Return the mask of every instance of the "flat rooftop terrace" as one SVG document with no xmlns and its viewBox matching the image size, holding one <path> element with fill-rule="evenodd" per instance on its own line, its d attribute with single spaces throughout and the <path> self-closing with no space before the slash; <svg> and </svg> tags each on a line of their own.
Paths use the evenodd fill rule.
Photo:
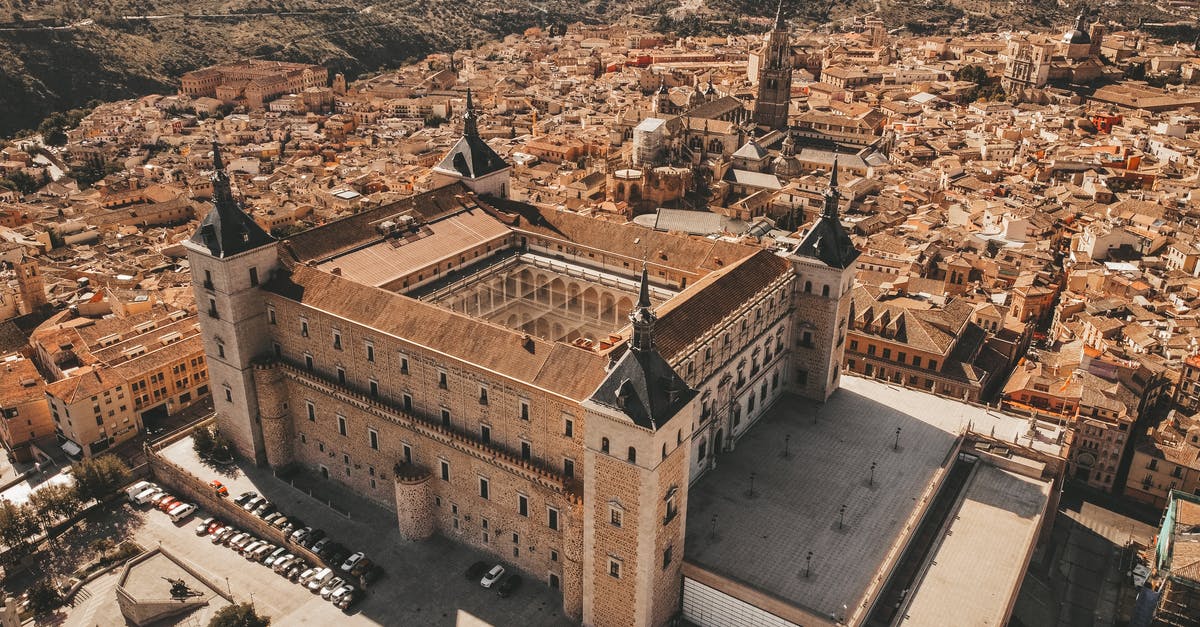
<svg viewBox="0 0 1200 627">
<path fill-rule="evenodd" d="M 824 405 L 786 396 L 738 442 L 734 451 L 720 454 L 716 468 L 703 476 L 689 491 L 685 560 L 696 566 L 755 589 L 817 616 L 840 618 L 853 616 L 866 597 L 875 598 L 887 573 L 881 570 L 897 556 L 917 526 L 921 512 L 953 460 L 958 435 L 967 429 L 1010 439 L 1029 431 L 1027 420 L 917 391 L 898 388 L 876 380 L 845 376 L 838 391 Z M 1055 434 L 1041 431 L 1033 447 L 1057 453 Z M 806 554 L 812 551 L 811 570 L 806 578 Z M 876 464 L 872 483 L 871 464 Z"/>
</svg>

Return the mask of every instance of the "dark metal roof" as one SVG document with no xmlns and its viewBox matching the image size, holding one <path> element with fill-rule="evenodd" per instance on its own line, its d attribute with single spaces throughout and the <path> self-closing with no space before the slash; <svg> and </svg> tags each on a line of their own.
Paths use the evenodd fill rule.
<svg viewBox="0 0 1200 627">
<path fill-rule="evenodd" d="M 219 146 L 214 141 L 213 208 L 201 222 L 198 230 L 191 238 L 192 242 L 205 246 L 214 257 L 229 257 L 270 243 L 276 240 L 259 226 L 249 215 L 242 211 L 232 194 L 228 175 L 225 171 L 220 154 Z"/>
</svg>

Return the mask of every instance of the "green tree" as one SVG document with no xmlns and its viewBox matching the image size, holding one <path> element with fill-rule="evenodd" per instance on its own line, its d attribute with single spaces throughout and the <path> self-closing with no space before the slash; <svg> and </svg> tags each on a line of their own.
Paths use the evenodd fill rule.
<svg viewBox="0 0 1200 627">
<path fill-rule="evenodd" d="M 218 460 L 229 460 L 233 458 L 233 447 L 230 441 L 217 430 L 213 435 L 213 445 L 211 457 Z"/>
<path fill-rule="evenodd" d="M 75 486 L 62 484 L 49 484 L 35 491 L 30 496 L 30 502 L 36 511 L 43 528 L 47 528 L 59 521 L 68 518 L 79 510 L 81 503 L 78 495 Z"/>
<path fill-rule="evenodd" d="M 214 446 L 214 436 L 210 427 L 206 426 L 201 426 L 194 429 L 192 434 L 194 450 L 199 457 L 206 459 L 212 455 Z"/>
<path fill-rule="evenodd" d="M 208 627 L 268 627 L 270 623 L 270 618 L 258 614 L 254 606 L 248 602 L 235 605 L 228 605 L 217 611 L 209 622 Z"/>
<path fill-rule="evenodd" d="M 994 258 L 1005 245 L 999 240 L 993 239 L 989 239 L 986 245 L 986 252 L 988 257 Z"/>
<path fill-rule="evenodd" d="M 49 583 L 45 581 L 39 581 L 33 585 L 29 592 L 29 601 L 31 610 L 37 615 L 43 615 L 56 609 L 62 605 L 62 598 L 59 592 Z"/>
<path fill-rule="evenodd" d="M 12 183 L 12 188 L 24 195 L 31 194 L 37 191 L 41 186 L 38 179 L 23 171 L 16 171 L 6 179 Z"/>
<path fill-rule="evenodd" d="M 130 478 L 130 470 L 121 460 L 112 455 L 104 455 L 96 458 L 87 459 L 72 465 L 72 473 L 75 480 L 79 498 L 84 501 L 95 499 L 100 500 L 114 493 L 127 484 Z"/>
<path fill-rule="evenodd" d="M 27 504 L 23 505 L 17 505 L 8 500 L 0 500 L 0 542 L 9 547 L 23 546 L 27 541 L 29 537 L 39 532 L 39 526 L 36 513 L 32 507 Z"/>
</svg>

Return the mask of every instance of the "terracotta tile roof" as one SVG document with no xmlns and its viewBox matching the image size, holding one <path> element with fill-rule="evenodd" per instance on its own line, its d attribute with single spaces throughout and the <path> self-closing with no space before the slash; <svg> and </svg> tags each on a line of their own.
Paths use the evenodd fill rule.
<svg viewBox="0 0 1200 627">
<path fill-rule="evenodd" d="M 117 376 L 106 369 L 93 370 L 64 379 L 47 385 L 46 392 L 66 404 L 70 405 L 125 383 Z"/>
<path fill-rule="evenodd" d="M 553 343 L 536 338 L 526 341 L 523 334 L 401 295 L 364 285 L 298 264 L 290 274 L 282 273 L 264 286 L 268 291 L 315 309 L 333 314 L 462 361 L 490 370 L 519 382 L 525 382 L 578 401 L 586 399 L 598 386 L 605 376 L 607 357 L 565 344 Z"/>
<path fill-rule="evenodd" d="M 655 342 L 662 355 L 670 360 L 700 336 L 719 323 L 721 319 L 790 269 L 788 261 L 766 250 L 760 250 L 735 265 L 708 275 L 662 305 L 657 312 L 658 320 L 655 330 Z"/>
<path fill-rule="evenodd" d="M 0 407 L 10 407 L 44 398 L 45 382 L 33 362 L 27 359 L 18 359 L 10 361 L 0 362 Z"/>
</svg>

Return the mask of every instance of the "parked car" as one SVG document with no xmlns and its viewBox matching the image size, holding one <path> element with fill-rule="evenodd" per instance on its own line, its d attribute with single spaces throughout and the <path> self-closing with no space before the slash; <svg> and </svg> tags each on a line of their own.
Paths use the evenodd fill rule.
<svg viewBox="0 0 1200 627">
<path fill-rule="evenodd" d="M 340 596 L 338 600 L 334 603 L 336 607 L 343 610 L 347 610 L 354 605 L 364 597 L 364 592 L 359 589 L 352 588 L 349 592 Z"/>
<path fill-rule="evenodd" d="M 277 573 L 282 573 L 297 559 L 293 554 L 287 553 L 273 557 L 269 557 L 264 563 L 270 562 L 269 566 Z"/>
<path fill-rule="evenodd" d="M 162 500 L 158 503 L 157 508 L 165 513 L 169 511 L 176 506 L 182 503 L 181 500 L 174 497 L 170 497 Z"/>
<path fill-rule="evenodd" d="M 283 516 L 280 512 L 275 511 L 266 514 L 262 517 L 264 522 L 268 524 L 272 523 L 277 519 Z"/>
<path fill-rule="evenodd" d="M 185 504 L 180 504 L 169 510 L 168 514 L 173 523 L 178 523 L 193 514 L 197 509 L 196 505 L 189 503 L 183 503 Z"/>
<path fill-rule="evenodd" d="M 297 543 L 302 543 L 307 536 L 314 530 L 310 527 L 304 526 L 293 531 L 289 537 L 292 542 Z"/>
<path fill-rule="evenodd" d="M 522 582 L 522 579 L 520 575 L 514 573 L 509 575 L 502 580 L 497 587 L 497 593 L 501 598 L 505 598 L 513 594 L 520 586 Z"/>
<path fill-rule="evenodd" d="M 344 579 L 335 576 L 326 581 L 321 587 L 320 594 L 323 599 L 329 599 L 333 592 L 344 585 L 346 583 Z"/>
<path fill-rule="evenodd" d="M 490 588 L 505 574 L 506 570 L 502 565 L 495 565 L 486 573 L 480 581 L 481 586 L 485 588 Z"/>
<path fill-rule="evenodd" d="M 251 512 L 256 508 L 262 503 L 266 501 L 265 497 L 258 496 L 254 496 L 242 504 L 242 508 L 246 511 Z"/>
<path fill-rule="evenodd" d="M 328 600 L 336 606 L 344 595 L 353 593 L 356 589 L 354 585 L 347 583 L 345 583 L 335 590 L 329 595 Z"/>
<path fill-rule="evenodd" d="M 263 558 L 262 563 L 267 566 L 272 566 L 280 559 L 287 555 L 287 549 L 283 547 L 277 547 L 268 555 Z"/>
<path fill-rule="evenodd" d="M 315 528 L 307 534 L 301 544 L 307 548 L 311 548 L 318 542 L 326 537 L 326 533 L 321 529 Z"/>
<path fill-rule="evenodd" d="M 309 564 L 304 559 L 296 559 L 287 569 L 283 574 L 291 581 L 298 581 L 301 574 L 310 568 Z"/>
<path fill-rule="evenodd" d="M 484 561 L 478 561 L 469 566 L 466 571 L 465 576 L 468 581 L 479 581 L 489 568 L 489 563 Z"/>
<path fill-rule="evenodd" d="M 214 544 L 221 544 L 233 534 L 238 531 L 232 527 L 224 527 L 213 534 L 210 541 Z"/>
<path fill-rule="evenodd" d="M 130 498 L 131 502 L 139 505 L 146 504 L 155 495 L 161 492 L 160 488 L 156 487 L 148 487 Z"/>
<path fill-rule="evenodd" d="M 308 547 L 314 553 L 320 558 L 326 549 L 331 543 L 331 540 L 327 538 L 321 538 Z"/>
<path fill-rule="evenodd" d="M 328 563 L 335 566 L 342 563 L 349 558 L 350 552 L 347 548 L 340 544 L 335 542 L 326 551 L 325 556 L 324 556 Z"/>
<path fill-rule="evenodd" d="M 200 537 L 209 533 L 210 525 L 214 523 L 216 519 L 212 517 L 209 517 L 200 522 L 195 529 L 195 534 Z"/>
<path fill-rule="evenodd" d="M 243 553 L 252 549 L 262 542 L 262 541 L 248 534 L 246 539 L 237 543 L 234 548 L 239 553 Z"/>
<path fill-rule="evenodd" d="M 309 579 L 307 587 L 310 591 L 315 593 L 320 591 L 321 587 L 330 579 L 334 576 L 332 569 L 326 567 L 321 569 Z"/>
<path fill-rule="evenodd" d="M 274 505 L 264 498 L 252 511 L 253 514 L 260 517 L 260 518 L 265 516 L 269 513 L 274 511 Z"/>
<path fill-rule="evenodd" d="M 236 550 L 240 546 L 248 542 L 254 538 L 251 535 L 245 532 L 239 532 L 224 541 L 225 545 Z"/>
<path fill-rule="evenodd" d="M 252 499 L 258 497 L 257 493 L 253 491 L 247 491 L 238 496 L 233 502 L 240 506 L 243 506 Z"/>
<path fill-rule="evenodd" d="M 213 489 L 215 493 L 218 497 L 228 497 L 229 493 L 227 487 L 224 486 L 221 481 L 217 480 L 210 481 L 210 485 Z"/>
<path fill-rule="evenodd" d="M 281 513 L 268 523 L 272 526 L 278 529 L 283 529 L 288 521 L 289 521 L 288 517 Z"/>
<path fill-rule="evenodd" d="M 346 561 L 342 562 L 342 571 L 348 573 L 354 571 L 354 567 L 359 565 L 359 562 L 367 556 L 366 554 L 361 551 L 347 557 Z"/>
<path fill-rule="evenodd" d="M 312 578 L 314 576 L 324 569 L 315 567 L 311 567 L 304 570 L 299 576 L 297 580 L 301 585 L 307 585 Z"/>
<path fill-rule="evenodd" d="M 125 490 L 128 499 L 132 502 L 137 503 L 136 497 L 144 492 L 148 490 L 153 490 L 158 488 L 157 484 L 147 481 L 139 481 Z"/>
<path fill-rule="evenodd" d="M 252 552 L 247 554 L 247 559 L 257 562 L 261 562 L 273 551 L 277 548 L 275 545 L 268 543 L 264 543 Z"/>
</svg>

